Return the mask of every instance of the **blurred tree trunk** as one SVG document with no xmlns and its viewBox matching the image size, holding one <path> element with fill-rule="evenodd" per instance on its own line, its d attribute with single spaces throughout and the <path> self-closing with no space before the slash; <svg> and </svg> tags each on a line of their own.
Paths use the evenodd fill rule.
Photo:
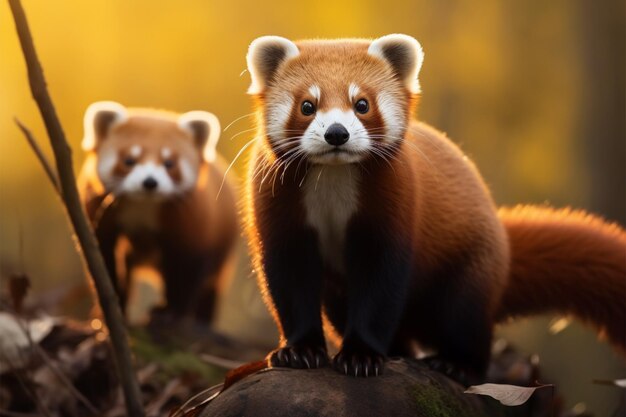
<svg viewBox="0 0 626 417">
<path fill-rule="evenodd" d="M 626 72 L 625 58 L 626 50 L 625 2 L 621 0 L 610 0 L 599 2 L 579 0 L 577 4 L 579 34 L 582 51 L 582 96 L 580 112 L 579 141 L 585 145 L 583 149 L 590 167 L 590 209 L 622 224 L 626 223 Z"/>
</svg>

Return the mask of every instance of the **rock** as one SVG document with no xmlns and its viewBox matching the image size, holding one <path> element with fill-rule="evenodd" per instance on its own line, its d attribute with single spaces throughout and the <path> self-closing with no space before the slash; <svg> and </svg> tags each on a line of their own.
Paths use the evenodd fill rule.
<svg viewBox="0 0 626 417">
<path fill-rule="evenodd" d="M 330 368 L 311 370 L 300 370 L 281 368 L 268 369 L 248 376 L 235 384 L 209 402 L 198 415 L 202 417 L 217 416 L 221 417 L 250 416 L 258 417 L 363 416 L 461 417 L 493 415 L 493 410 L 489 413 L 480 397 L 463 393 L 464 388 L 441 374 L 431 370 L 417 360 L 399 359 L 388 361 L 384 374 L 378 377 L 357 378 L 341 375 Z"/>
</svg>

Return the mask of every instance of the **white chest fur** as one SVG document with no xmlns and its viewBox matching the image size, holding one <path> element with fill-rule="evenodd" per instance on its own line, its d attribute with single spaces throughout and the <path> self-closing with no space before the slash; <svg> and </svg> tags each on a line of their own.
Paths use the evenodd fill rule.
<svg viewBox="0 0 626 417">
<path fill-rule="evenodd" d="M 339 272 L 344 272 L 343 251 L 347 224 L 358 208 L 358 189 L 360 174 L 358 168 L 352 165 L 341 165 L 335 166 L 326 165 L 310 168 L 303 186 L 307 222 L 317 231 L 318 235 L 321 255 L 325 263 Z"/>
<path fill-rule="evenodd" d="M 117 218 L 118 226 L 124 231 L 129 232 L 156 231 L 159 227 L 159 202 L 148 198 L 135 198 L 121 202 Z"/>
</svg>

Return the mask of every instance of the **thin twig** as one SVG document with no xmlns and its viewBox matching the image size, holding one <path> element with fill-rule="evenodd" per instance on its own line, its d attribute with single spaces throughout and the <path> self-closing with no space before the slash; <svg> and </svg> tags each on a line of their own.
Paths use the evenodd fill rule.
<svg viewBox="0 0 626 417">
<path fill-rule="evenodd" d="M 56 365 L 45 351 L 38 345 L 34 345 L 34 350 L 37 352 L 44 362 L 55 375 L 63 384 L 74 397 L 80 402 L 94 415 L 98 415 L 100 413 L 96 408 L 74 385 L 65 375 L 61 369 Z"/>
<path fill-rule="evenodd" d="M 19 0 L 9 0 L 10 5 L 28 71 L 30 89 L 44 122 L 55 158 L 62 199 L 79 243 L 83 261 L 92 277 L 99 301 L 109 332 L 116 369 L 124 393 L 127 415 L 133 417 L 143 417 L 145 413 L 142 406 L 140 389 L 134 373 L 131 353 L 127 338 L 127 332 L 119 303 L 92 229 L 86 217 L 79 197 L 73 168 L 71 151 L 47 88 L 42 68 L 37 55 L 24 11 Z"/>
<path fill-rule="evenodd" d="M 61 190 L 58 179 L 51 164 L 50 163 L 38 144 L 38 143 L 31 131 L 18 119 L 14 118 L 15 122 L 25 136 L 27 140 L 33 151 L 43 167 L 47 176 L 58 194 L 61 195 Z"/>
</svg>

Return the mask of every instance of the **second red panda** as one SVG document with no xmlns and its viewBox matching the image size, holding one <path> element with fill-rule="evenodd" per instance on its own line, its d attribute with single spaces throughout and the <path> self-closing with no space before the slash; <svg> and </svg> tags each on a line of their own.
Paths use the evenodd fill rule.
<svg viewBox="0 0 626 417">
<path fill-rule="evenodd" d="M 477 377 L 484 373 L 488 364 L 494 323 L 508 316 L 549 311 L 572 313 L 604 330 L 612 343 L 623 350 L 626 345 L 626 233 L 621 228 L 584 213 L 535 208 L 520 208 L 499 213 L 475 165 L 443 133 L 412 119 L 420 88 L 417 77 L 424 57 L 418 41 L 406 35 L 390 35 L 374 40 L 305 41 L 296 43 L 282 37 L 261 37 L 251 44 L 247 58 L 252 81 L 249 91 L 255 99 L 259 129 L 247 185 L 247 229 L 261 285 L 281 331 L 281 346 L 268 356 L 271 365 L 315 369 L 328 361 L 321 317 L 325 315 L 344 340 L 332 363 L 339 372 L 356 376 L 378 375 L 388 355 L 412 355 L 414 343 L 437 351 L 437 363 L 452 363 L 458 370 Z"/>
<path fill-rule="evenodd" d="M 166 305 L 164 311 L 168 317 L 192 317 L 209 322 L 214 311 L 216 296 L 227 271 L 227 261 L 233 251 L 238 232 L 236 213 L 235 193 L 229 181 L 224 182 L 225 166 L 215 149 L 220 132 L 219 122 L 214 115 L 199 110 L 182 114 L 146 109 L 127 108 L 115 102 L 99 102 L 91 105 L 85 115 L 85 133 L 83 148 L 88 154 L 79 179 L 81 194 L 88 215 L 93 224 L 106 264 L 124 308 L 127 302 L 132 268 L 141 263 L 149 263 L 159 270 L 163 278 Z M 126 238 L 130 245 L 130 249 L 122 253 L 116 249 L 121 238 Z"/>
</svg>

